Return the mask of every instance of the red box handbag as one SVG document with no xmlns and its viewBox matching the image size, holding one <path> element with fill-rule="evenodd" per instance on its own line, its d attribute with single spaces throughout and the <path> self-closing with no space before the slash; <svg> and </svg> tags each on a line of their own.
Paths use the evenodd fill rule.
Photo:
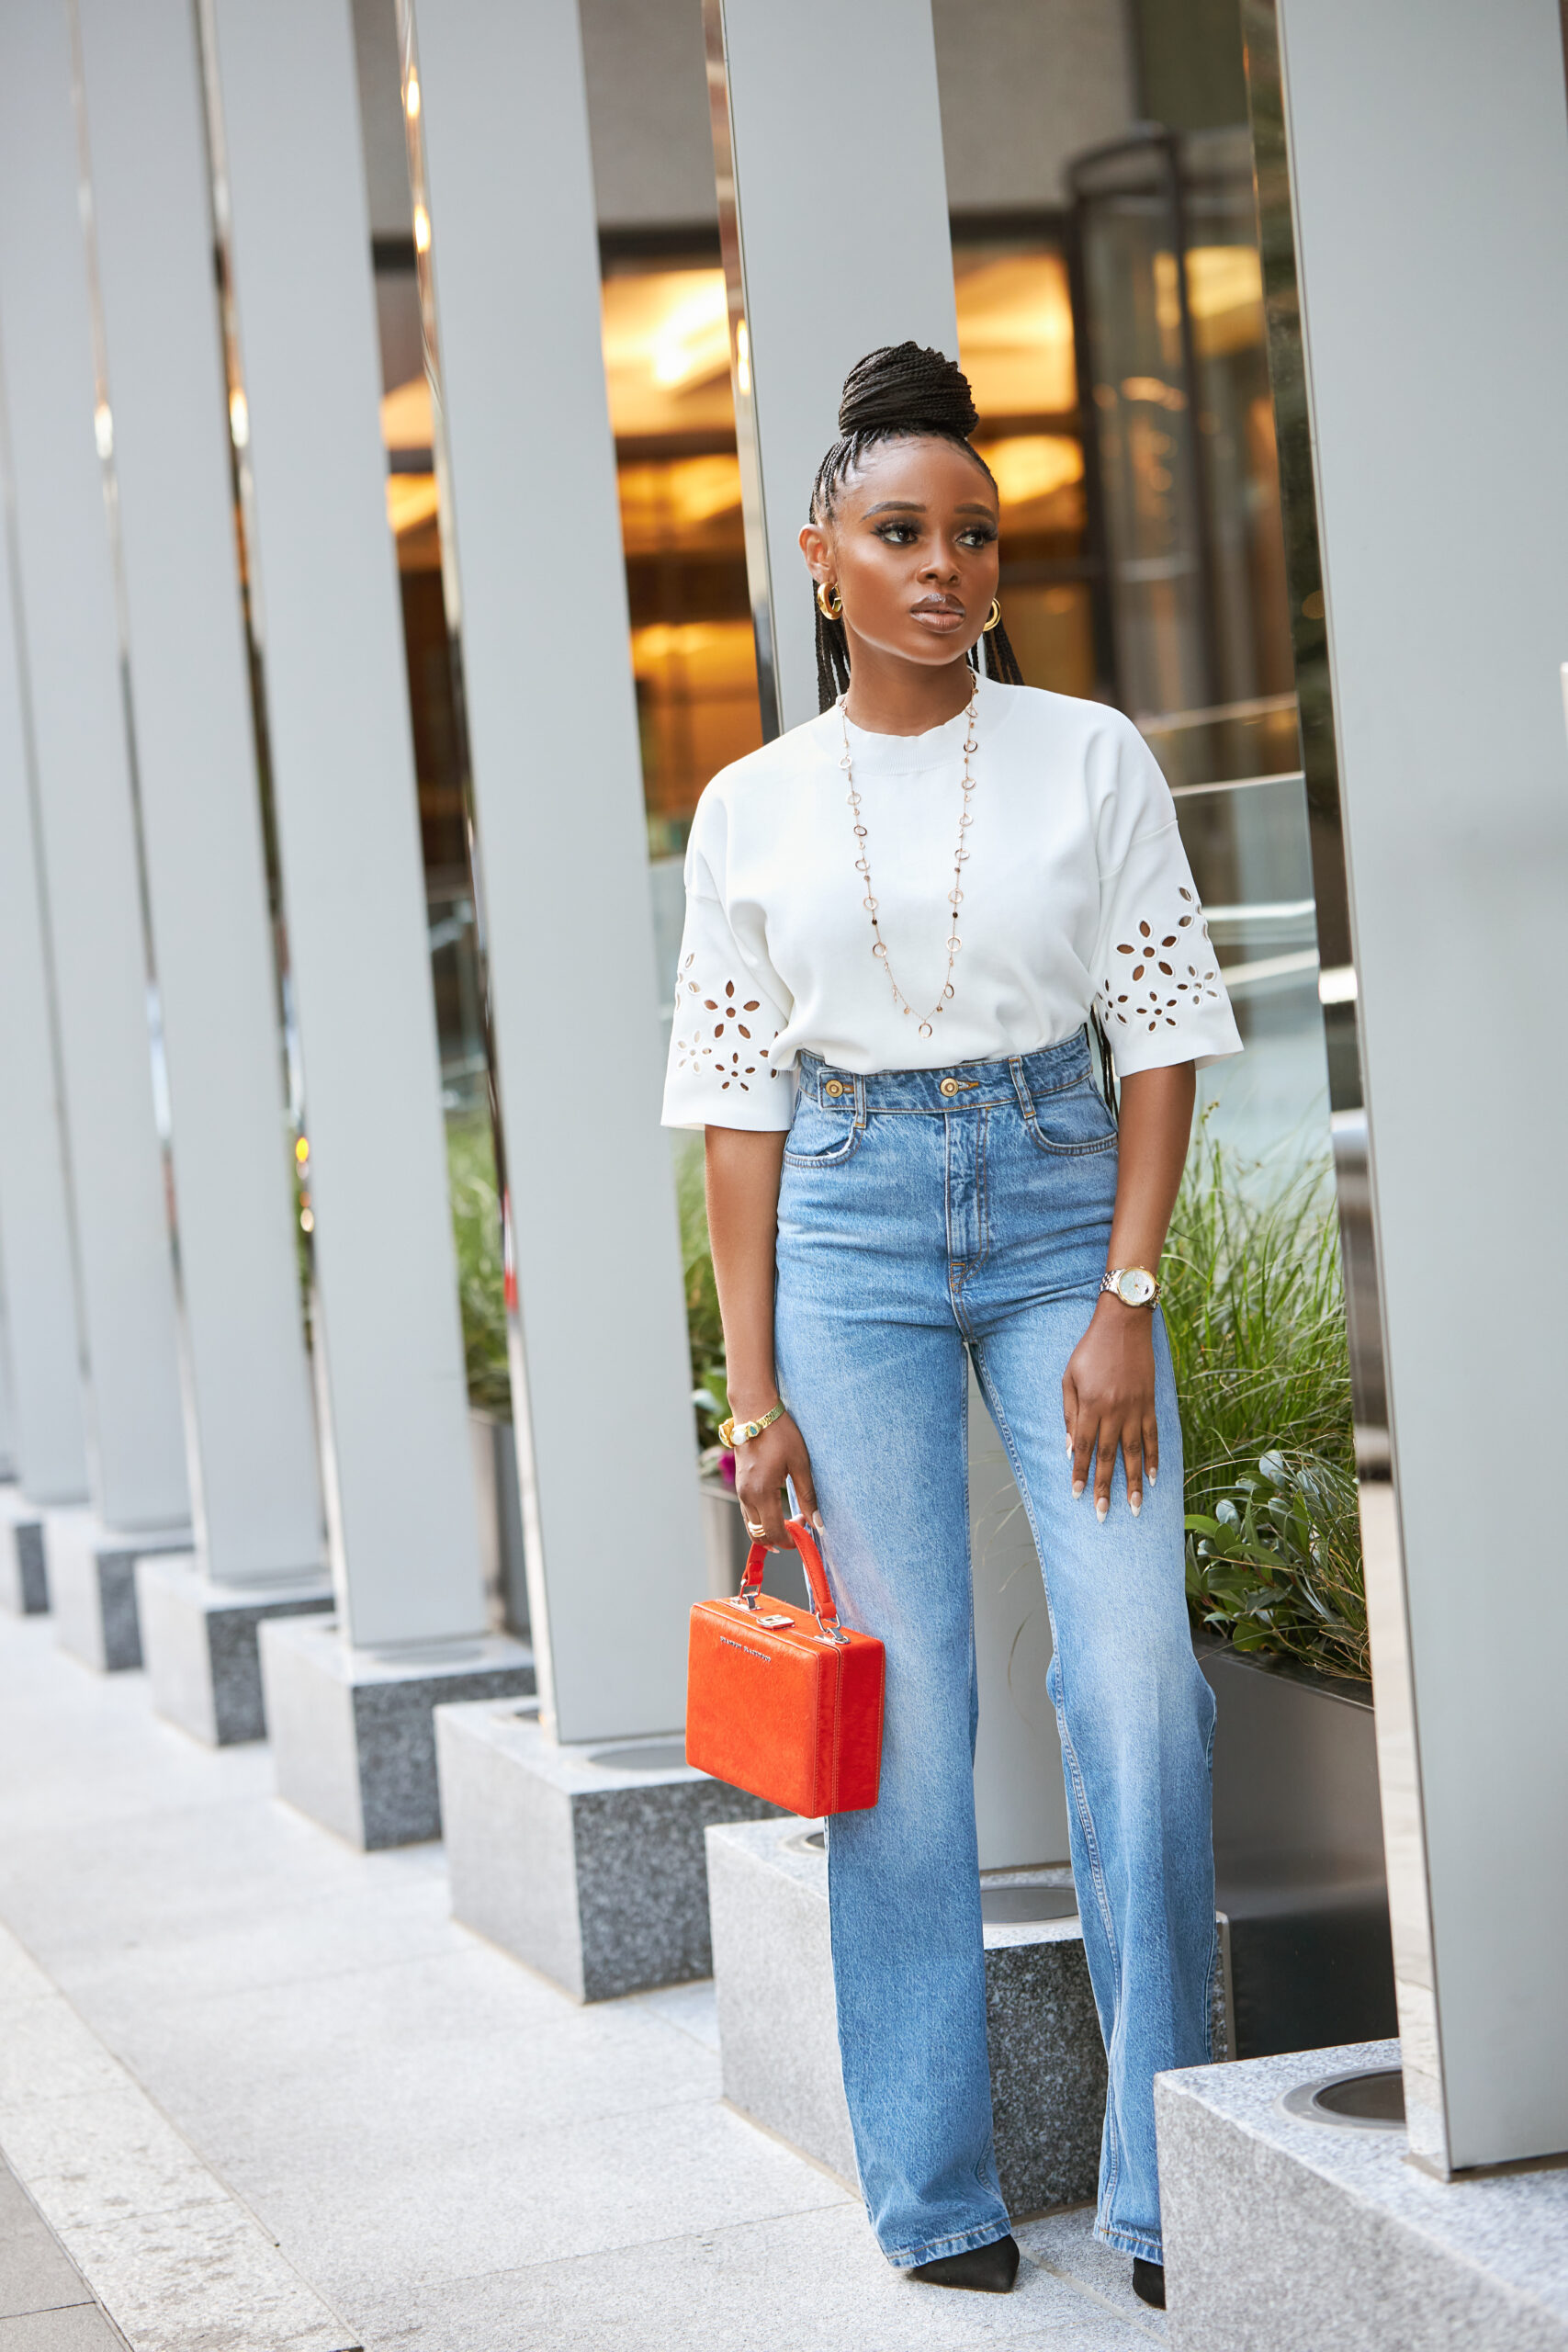
<svg viewBox="0 0 1568 2352">
<path fill-rule="evenodd" d="M 877 1802 L 882 1739 L 885 1645 L 873 1636 L 840 1627 L 816 1537 L 804 1520 L 787 1521 L 789 1536 L 801 1556 L 815 1607 L 815 1618 L 761 1595 L 764 1546 L 752 1545 L 739 1592 L 734 1599 L 700 1601 L 691 1611 L 686 1740 L 686 1761 L 714 1777 L 805 1817 L 872 1808 Z"/>
</svg>

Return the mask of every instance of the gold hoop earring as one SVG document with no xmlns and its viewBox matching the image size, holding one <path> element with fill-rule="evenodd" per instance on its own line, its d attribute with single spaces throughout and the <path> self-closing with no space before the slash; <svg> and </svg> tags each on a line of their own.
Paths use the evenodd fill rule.
<svg viewBox="0 0 1568 2352">
<path fill-rule="evenodd" d="M 843 609 L 841 598 L 836 587 L 821 582 L 816 590 L 816 602 L 824 617 L 829 620 L 837 620 L 841 618 Z"/>
<path fill-rule="evenodd" d="M 987 620 L 983 625 L 983 633 L 992 632 L 1001 622 L 1001 609 L 998 599 L 993 597 Z"/>
</svg>

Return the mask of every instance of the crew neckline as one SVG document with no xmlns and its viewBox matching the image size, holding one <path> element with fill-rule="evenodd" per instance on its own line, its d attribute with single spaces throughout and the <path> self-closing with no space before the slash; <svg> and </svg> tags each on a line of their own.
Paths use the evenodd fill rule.
<svg viewBox="0 0 1568 2352">
<path fill-rule="evenodd" d="M 874 769 L 885 773 L 919 772 L 949 763 L 965 724 L 967 706 L 934 728 L 916 735 L 893 734 L 862 728 L 835 705 L 820 718 L 829 747 L 838 757 L 842 741 L 840 724 L 848 733 L 852 761 L 858 771 Z M 977 679 L 976 714 L 978 748 L 983 751 L 1015 707 L 1010 691 L 983 675 Z"/>
</svg>

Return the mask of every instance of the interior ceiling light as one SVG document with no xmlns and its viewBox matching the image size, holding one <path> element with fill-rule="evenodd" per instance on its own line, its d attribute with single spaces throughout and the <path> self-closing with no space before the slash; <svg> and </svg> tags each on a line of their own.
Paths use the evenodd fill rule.
<svg viewBox="0 0 1568 2352">
<path fill-rule="evenodd" d="M 410 73 L 405 96 L 405 107 L 408 118 L 411 121 L 418 119 L 421 109 L 421 93 L 419 80 L 415 74 Z"/>
<path fill-rule="evenodd" d="M 655 334 L 650 354 L 654 382 L 669 389 L 710 377 L 728 366 L 727 295 L 721 273 L 701 273 L 702 283 L 668 312 Z"/>
<path fill-rule="evenodd" d="M 416 252 L 421 254 L 427 253 L 431 243 L 431 227 L 429 214 L 423 204 L 416 204 L 413 216 L 413 231 Z"/>
<path fill-rule="evenodd" d="M 1021 435 L 976 445 L 993 472 L 1003 505 L 1016 507 L 1048 496 L 1082 480 L 1084 469 L 1082 447 L 1077 438 L 1063 435 Z"/>
<path fill-rule="evenodd" d="M 111 410 L 106 402 L 100 401 L 95 409 L 94 417 L 95 442 L 99 458 L 107 462 L 113 454 L 113 425 Z"/>
<path fill-rule="evenodd" d="M 604 279 L 602 290 L 603 345 L 614 430 L 621 437 L 654 437 L 673 432 L 728 433 L 733 427 L 726 291 L 722 269 L 711 268 L 616 272 Z"/>
<path fill-rule="evenodd" d="M 1066 262 L 1058 251 L 1044 249 L 959 265 L 955 286 L 960 356 L 982 416 L 1064 414 L 1075 409 L 1077 400 L 1072 311 Z"/>
<path fill-rule="evenodd" d="M 243 389 L 236 387 L 231 393 L 229 404 L 231 440 L 236 449 L 244 449 L 248 444 L 249 434 L 247 400 Z"/>
</svg>

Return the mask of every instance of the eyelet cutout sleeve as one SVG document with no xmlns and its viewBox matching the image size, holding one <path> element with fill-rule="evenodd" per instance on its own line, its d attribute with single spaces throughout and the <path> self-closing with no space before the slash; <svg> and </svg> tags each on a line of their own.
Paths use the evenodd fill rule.
<svg viewBox="0 0 1568 2352">
<path fill-rule="evenodd" d="M 1121 816 L 1131 836 L 1114 870 L 1100 874 L 1100 922 L 1091 969 L 1094 1012 L 1111 1047 L 1118 1078 L 1191 1060 L 1201 1063 L 1240 1052 L 1241 1042 L 1176 820 L 1168 788 L 1146 747 L 1135 740 L 1123 745 L 1120 764 Z"/>
<path fill-rule="evenodd" d="M 794 1090 L 789 1068 L 781 1069 L 773 1057 L 788 1016 L 767 982 L 748 967 L 718 899 L 694 891 L 689 865 L 686 920 L 680 952 L 662 1119 L 667 1126 L 699 1127 L 710 1125 L 761 1131 L 785 1131 L 792 1121 Z"/>
</svg>

